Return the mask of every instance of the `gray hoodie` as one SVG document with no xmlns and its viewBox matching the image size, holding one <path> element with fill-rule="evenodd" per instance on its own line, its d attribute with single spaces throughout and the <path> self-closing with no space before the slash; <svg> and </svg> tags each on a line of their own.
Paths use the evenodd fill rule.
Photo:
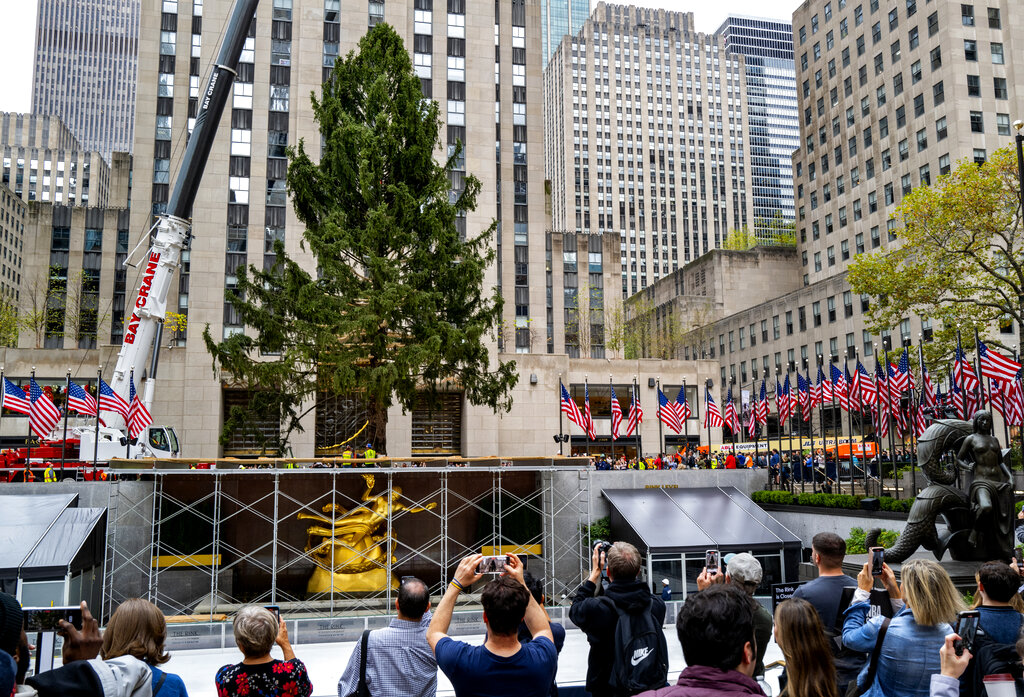
<svg viewBox="0 0 1024 697">
<path fill-rule="evenodd" d="M 135 657 L 127 655 L 107 660 L 93 659 L 87 662 L 97 675 L 103 690 L 104 697 L 152 697 L 151 671 L 148 665 Z"/>
</svg>

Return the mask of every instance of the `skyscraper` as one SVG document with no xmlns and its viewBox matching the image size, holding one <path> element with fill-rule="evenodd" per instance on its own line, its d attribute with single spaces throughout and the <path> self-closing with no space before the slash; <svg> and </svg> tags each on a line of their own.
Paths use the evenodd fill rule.
<svg viewBox="0 0 1024 697">
<path fill-rule="evenodd" d="M 751 224 L 753 217 L 749 192 L 745 103 L 744 55 L 726 55 L 722 37 L 693 31 L 693 14 L 599 3 L 579 33 L 559 44 L 545 71 L 545 114 L 546 172 L 551 184 L 553 229 L 585 234 L 618 235 L 620 240 L 621 298 L 634 294 L 691 260 L 720 245 L 732 229 Z"/>
<path fill-rule="evenodd" d="M 541 0 L 541 14 L 543 65 L 545 66 L 564 36 L 576 34 L 582 27 L 590 13 L 590 0 Z"/>
<path fill-rule="evenodd" d="M 114 151 L 130 152 L 133 138 L 140 8 L 140 0 L 39 0 L 34 67 L 32 109 L 33 114 L 57 116 L 65 123 L 84 150 L 99 152 L 108 164 Z M 176 0 L 162 0 L 162 9 L 169 18 L 173 16 Z M 169 24 L 160 30 L 172 36 L 175 28 Z M 198 51 L 198 46 L 187 49 Z"/>
<path fill-rule="evenodd" d="M 729 16 L 717 31 L 724 39 L 726 54 L 745 56 L 746 108 L 748 122 L 753 219 L 752 230 L 760 240 L 768 241 L 771 234 L 779 229 L 781 223 L 792 223 L 795 218 L 792 152 L 800 146 L 799 119 L 793 50 L 792 25 L 787 22 L 765 19 Z"/>
</svg>

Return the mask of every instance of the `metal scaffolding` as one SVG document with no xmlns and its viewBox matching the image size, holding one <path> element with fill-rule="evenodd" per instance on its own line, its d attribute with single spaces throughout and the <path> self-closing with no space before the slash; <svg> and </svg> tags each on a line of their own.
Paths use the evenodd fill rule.
<svg viewBox="0 0 1024 697">
<path fill-rule="evenodd" d="M 426 581 L 433 596 L 441 595 L 461 557 L 475 553 L 524 552 L 527 570 L 543 578 L 549 600 L 573 592 L 589 570 L 584 524 L 592 519 L 589 469 L 551 461 L 500 466 L 492 459 L 481 466 L 342 469 L 234 469 L 121 471 L 109 494 L 102 618 L 131 596 L 150 599 L 168 616 L 227 615 L 246 603 L 276 604 L 285 614 L 312 617 L 343 617 L 392 612 L 396 591 L 389 582 L 381 589 L 352 592 L 336 587 L 333 579 L 352 578 L 336 572 L 335 556 L 326 565 L 322 556 L 340 550 L 353 566 L 382 568 L 388 580 L 412 574 Z M 321 578 L 331 578 L 329 589 L 317 592 L 306 586 L 319 565 Z M 328 537 L 310 530 L 334 530 Z M 476 603 L 476 596 L 468 594 L 463 601 Z"/>
</svg>

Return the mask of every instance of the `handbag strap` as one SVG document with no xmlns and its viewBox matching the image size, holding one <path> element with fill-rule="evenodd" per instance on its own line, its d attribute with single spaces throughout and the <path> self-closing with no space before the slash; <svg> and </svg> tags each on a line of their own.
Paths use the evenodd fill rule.
<svg viewBox="0 0 1024 697">
<path fill-rule="evenodd" d="M 886 617 L 881 624 L 875 646 L 870 657 L 869 667 L 865 682 L 858 694 L 863 694 L 873 684 L 876 675 L 883 642 L 892 618 Z"/>
<path fill-rule="evenodd" d="M 161 671 L 161 674 L 157 683 L 153 691 L 153 697 L 156 697 L 165 681 L 166 680 L 167 674 Z"/>
<path fill-rule="evenodd" d="M 365 693 L 367 692 L 366 673 L 368 646 L 368 639 L 370 631 L 369 629 L 365 629 L 362 634 L 361 641 L 360 674 L 359 672 L 359 689 Z"/>
</svg>

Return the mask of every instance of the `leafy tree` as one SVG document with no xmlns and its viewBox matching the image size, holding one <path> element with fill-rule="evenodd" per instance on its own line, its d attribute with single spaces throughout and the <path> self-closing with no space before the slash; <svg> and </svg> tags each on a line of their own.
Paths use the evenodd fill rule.
<svg viewBox="0 0 1024 697">
<path fill-rule="evenodd" d="M 745 225 L 742 228 L 731 230 L 721 244 L 721 249 L 736 251 L 743 251 L 751 249 L 757 245 L 758 241 L 754 234 Z"/>
<path fill-rule="evenodd" d="M 946 360 L 955 346 L 957 328 L 962 330 L 965 348 L 974 346 L 973 329 L 981 331 L 995 323 L 1014 321 L 1018 327 L 1016 343 L 1024 344 L 1024 250 L 1024 241 L 1019 194 L 1020 185 L 1015 154 L 1009 146 L 993 153 L 988 161 L 979 165 L 965 159 L 949 174 L 939 177 L 934 185 L 918 187 L 904 198 L 896 213 L 898 242 L 884 247 L 878 252 L 856 256 L 850 266 L 848 279 L 854 292 L 868 294 L 872 298 L 870 317 L 873 332 L 892 328 L 911 313 L 932 319 L 935 340 L 925 346 L 927 361 Z"/>
<path fill-rule="evenodd" d="M 442 165 L 433 159 L 440 146 L 438 103 L 424 99 L 405 46 L 390 25 L 377 24 L 361 40 L 357 51 L 338 61 L 319 98 L 311 99 L 324 145 L 318 163 L 308 155 L 303 141 L 289 153 L 288 187 L 298 218 L 306 225 L 301 246 L 312 254 L 317 272 L 309 273 L 310 258 L 292 259 L 279 241 L 275 246 L 276 262 L 273 268 L 240 270 L 237 291 L 226 293 L 248 331 L 214 342 L 207 327 L 203 337 L 217 369 L 253 395 L 249 410 L 229 416 L 222 439 L 246 420 L 276 416 L 282 423 L 280 450 L 315 403 L 317 393 L 362 395 L 369 415 L 367 440 L 383 448 L 387 409 L 396 400 L 405 409 L 434 402 L 443 385 L 457 383 L 471 403 L 507 411 L 517 376 L 513 363 L 491 361 L 485 341 L 498 330 L 503 302 L 495 290 L 488 295 L 483 286 L 485 271 L 495 258 L 490 242 L 496 223 L 478 235 L 461 240 L 455 220 L 475 207 L 480 181 L 467 174 L 464 189 L 453 197 L 449 176 L 461 156 L 461 143 Z"/>
</svg>

